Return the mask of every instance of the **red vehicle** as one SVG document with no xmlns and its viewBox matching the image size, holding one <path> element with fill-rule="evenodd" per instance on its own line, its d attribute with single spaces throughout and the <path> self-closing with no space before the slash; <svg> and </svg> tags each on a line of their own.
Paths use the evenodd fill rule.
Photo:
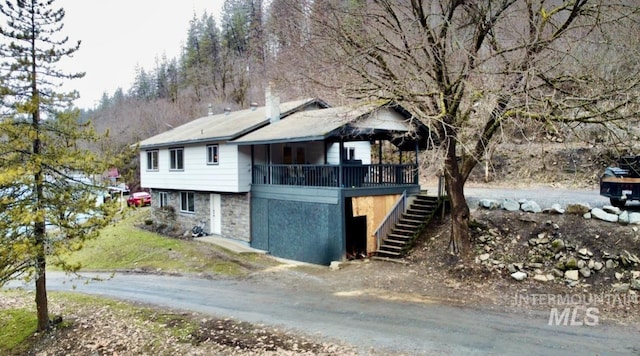
<svg viewBox="0 0 640 356">
<path fill-rule="evenodd" d="M 151 197 L 150 193 L 146 192 L 136 192 L 134 193 L 129 195 L 128 199 L 127 200 L 127 205 L 130 206 L 144 206 L 151 205 Z"/>
</svg>

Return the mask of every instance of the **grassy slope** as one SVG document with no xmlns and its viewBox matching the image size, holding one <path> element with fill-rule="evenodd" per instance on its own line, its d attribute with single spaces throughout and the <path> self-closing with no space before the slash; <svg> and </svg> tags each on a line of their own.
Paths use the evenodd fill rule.
<svg viewBox="0 0 640 356">
<path fill-rule="evenodd" d="M 241 275 L 246 272 L 247 261 L 257 261 L 261 256 L 243 256 L 241 261 L 239 256 L 212 244 L 196 241 L 170 238 L 141 229 L 135 226 L 141 223 L 148 214 L 148 208 L 127 211 L 127 216 L 116 224 L 109 226 L 103 230 L 98 238 L 88 241 L 81 250 L 74 253 L 65 260 L 71 263 L 81 263 L 83 270 L 138 270 L 158 272 L 221 274 L 235 276 Z"/>
<path fill-rule="evenodd" d="M 149 214 L 148 207 L 143 209 L 127 210 L 123 219 L 103 229 L 99 237 L 86 242 L 82 249 L 64 258 L 69 263 L 81 263 L 83 270 L 106 271 L 129 270 L 178 273 L 199 273 L 210 275 L 240 276 L 255 268 L 277 264 L 272 260 L 260 255 L 237 255 L 212 244 L 189 240 L 181 240 L 167 237 L 138 228 Z M 6 306 L 0 307 L 0 355 L 15 355 L 22 354 L 31 347 L 37 324 L 35 304 L 28 303 L 25 308 Z M 64 294 L 66 300 L 96 304 L 113 303 L 87 296 Z M 24 298 L 24 292 L 10 291 L 3 290 L 1 296 L 14 300 L 20 295 Z M 63 293 L 49 293 L 53 296 Z M 55 269 L 50 262 L 50 268 Z"/>
<path fill-rule="evenodd" d="M 22 308 L 2 308 L 0 311 L 0 355 L 13 355 L 21 354 L 27 350 L 30 346 L 27 340 L 35 333 L 37 326 L 37 320 L 35 311 Z M 16 292 L 10 292 L 3 291 L 2 294 L 14 296 Z"/>
</svg>

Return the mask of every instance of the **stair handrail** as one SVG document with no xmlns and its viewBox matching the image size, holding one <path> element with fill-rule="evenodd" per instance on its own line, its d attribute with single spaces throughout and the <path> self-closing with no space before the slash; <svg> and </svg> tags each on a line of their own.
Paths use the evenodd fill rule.
<svg viewBox="0 0 640 356">
<path fill-rule="evenodd" d="M 381 245 L 383 237 L 386 237 L 400 220 L 407 207 L 407 191 L 405 190 L 390 210 L 377 228 L 374 233 L 377 243 L 376 249 L 379 249 Z"/>
</svg>

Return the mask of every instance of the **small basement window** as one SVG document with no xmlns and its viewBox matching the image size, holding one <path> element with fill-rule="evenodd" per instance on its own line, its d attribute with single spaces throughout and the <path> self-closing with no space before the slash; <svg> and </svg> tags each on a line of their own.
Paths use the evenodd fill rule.
<svg viewBox="0 0 640 356">
<path fill-rule="evenodd" d="M 195 212 L 195 196 L 194 192 L 182 192 L 180 193 L 181 199 L 180 210 L 183 212 L 188 212 L 192 213 Z"/>
</svg>

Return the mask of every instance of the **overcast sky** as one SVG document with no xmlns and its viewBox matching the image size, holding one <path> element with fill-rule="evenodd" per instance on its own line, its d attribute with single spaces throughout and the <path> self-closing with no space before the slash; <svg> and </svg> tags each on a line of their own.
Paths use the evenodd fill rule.
<svg viewBox="0 0 640 356">
<path fill-rule="evenodd" d="M 63 34 L 68 36 L 73 43 L 78 40 L 82 41 L 80 49 L 72 59 L 66 59 L 60 64 L 66 71 L 87 72 L 84 78 L 70 81 L 66 90 L 74 89 L 79 91 L 81 98 L 75 102 L 77 106 L 83 108 L 91 108 L 95 106 L 105 91 L 110 95 L 119 87 L 125 90 L 129 89 L 134 78 L 136 64 L 149 71 L 155 67 L 155 60 L 165 54 L 169 59 L 177 57 L 187 36 L 188 25 L 194 13 L 199 17 L 206 11 L 214 15 L 219 23 L 219 16 L 224 0 L 57 0 L 54 4 L 55 8 L 63 7 L 66 12 Z"/>
</svg>

